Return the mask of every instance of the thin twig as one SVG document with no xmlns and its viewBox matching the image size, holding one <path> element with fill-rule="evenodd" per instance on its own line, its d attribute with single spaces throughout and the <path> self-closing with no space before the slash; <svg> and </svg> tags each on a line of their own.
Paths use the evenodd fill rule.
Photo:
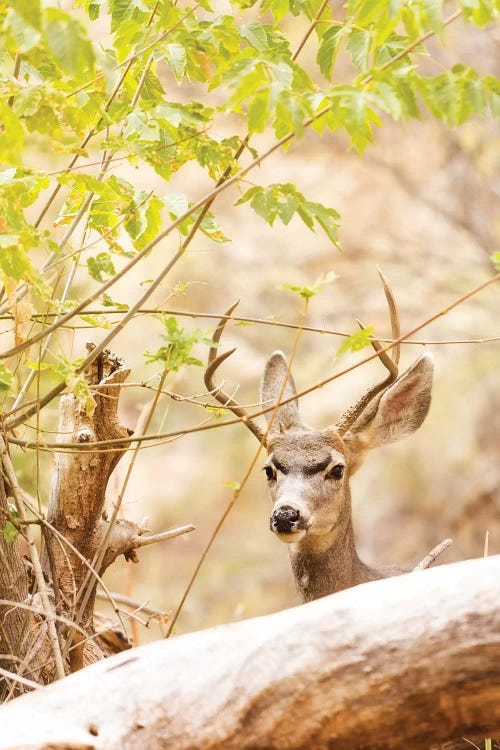
<svg viewBox="0 0 500 750">
<path fill-rule="evenodd" d="M 423 570 L 431 566 L 440 554 L 446 550 L 452 543 L 452 539 L 447 538 L 433 548 L 413 569 L 413 571 Z"/>
<path fill-rule="evenodd" d="M 195 525 L 189 524 L 175 529 L 148 536 L 138 536 L 133 539 L 131 544 L 131 548 L 136 549 L 163 541 L 168 540 L 195 530 Z"/>
<path fill-rule="evenodd" d="M 32 689 L 37 689 L 43 686 L 40 684 L 0 667 L 0 675 L 7 679 L 17 682 L 23 685 Z"/>
<path fill-rule="evenodd" d="M 154 315 L 160 313 L 195 319 L 224 320 L 226 316 L 222 313 L 211 313 L 173 309 L 153 308 L 142 308 L 137 311 L 137 315 Z M 500 336 L 469 339 L 452 339 L 440 340 L 428 339 L 406 340 L 402 343 L 406 345 L 424 346 L 433 345 L 470 345 L 491 343 L 500 341 Z M 262 318 L 246 316 L 238 316 L 234 314 L 226 318 L 233 321 L 296 330 L 300 328 L 298 324 Z M 352 331 L 341 331 L 324 327 L 304 326 L 302 331 L 348 338 L 352 335 Z M 84 315 L 124 315 L 126 310 L 122 309 L 97 308 L 84 311 Z M 46 313 L 35 313 L 30 317 L 34 320 L 56 317 L 61 314 L 57 312 L 48 312 Z M 393 339 L 389 337 L 384 338 L 377 336 L 377 340 L 383 343 L 393 343 Z M 5 315 L 0 315 L 0 320 L 14 320 L 14 315 L 10 313 Z M 95 326 L 71 326 L 78 329 L 93 327 Z M 130 384 L 123 384 L 125 388 Z M 370 341 L 372 337 L 368 337 Z"/>
<path fill-rule="evenodd" d="M 147 602 L 143 603 L 138 602 L 138 601 L 124 595 L 113 592 L 112 595 L 113 599 L 116 603 L 124 605 L 135 611 L 144 613 L 149 616 L 164 619 L 168 617 L 169 613 L 150 606 Z M 96 594 L 96 598 L 102 600 L 107 601 L 107 597 L 101 592 L 97 590 Z"/>
<path fill-rule="evenodd" d="M 388 344 L 379 351 L 372 354 L 331 376 L 297 393 L 297 395 L 281 401 L 280 405 L 286 404 L 323 387 L 329 383 L 355 370 L 373 360 L 379 358 L 381 351 L 389 351 L 395 346 L 406 341 L 408 337 L 412 336 L 489 286 L 500 280 L 500 271 L 487 280 L 453 302 L 432 316 Z M 84 449 L 80 443 L 64 443 L 64 450 L 91 450 L 101 447 L 116 446 L 132 442 L 165 439 L 177 437 L 183 435 L 238 423 L 243 420 L 237 418 L 222 421 L 217 424 L 207 424 L 185 430 L 178 430 L 173 432 L 104 441 L 97 441 L 85 444 Z M 28 448 L 36 447 L 36 443 L 8 437 L 9 442 Z M 270 405 L 250 415 L 250 417 L 254 418 L 272 411 L 274 407 Z M 7 422 L 7 429 L 12 429 L 24 421 L 24 416 Z M 61 449 L 60 443 L 47 443 L 43 446 L 52 449 Z"/>
</svg>

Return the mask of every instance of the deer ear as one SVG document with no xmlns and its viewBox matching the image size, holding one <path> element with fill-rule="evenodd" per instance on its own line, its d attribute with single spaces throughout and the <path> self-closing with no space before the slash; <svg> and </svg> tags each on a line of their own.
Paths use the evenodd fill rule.
<svg viewBox="0 0 500 750">
<path fill-rule="evenodd" d="M 415 432 L 422 424 L 430 408 L 433 368 L 433 358 L 431 354 L 424 354 L 384 393 L 380 399 L 376 413 L 374 417 L 364 430 L 367 440 L 368 447 L 372 448 L 394 442 Z"/>
<path fill-rule="evenodd" d="M 261 384 L 261 400 L 264 406 L 267 407 L 296 395 L 296 386 L 290 373 L 280 400 L 280 396 L 287 373 L 288 367 L 285 357 L 281 351 L 276 351 L 271 355 L 266 364 Z M 294 400 L 280 407 L 275 412 L 267 411 L 266 416 L 268 424 L 274 412 L 272 428 L 273 431 L 286 430 L 302 425 L 298 409 L 298 401 Z"/>
</svg>

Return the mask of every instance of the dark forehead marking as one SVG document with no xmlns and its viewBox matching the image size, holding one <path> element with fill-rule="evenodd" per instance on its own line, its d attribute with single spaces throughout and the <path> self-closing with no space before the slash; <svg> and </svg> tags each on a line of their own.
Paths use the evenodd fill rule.
<svg viewBox="0 0 500 750">
<path fill-rule="evenodd" d="M 329 455 L 320 461 L 312 465 L 305 466 L 303 469 L 303 473 L 306 475 L 312 475 L 320 472 L 324 470 L 329 466 L 332 461 L 331 455 Z"/>
<path fill-rule="evenodd" d="M 330 454 L 318 462 L 312 464 L 308 464 L 303 462 L 294 462 L 295 465 L 291 467 L 282 463 L 281 461 L 273 456 L 272 462 L 277 470 L 284 474 L 288 474 L 292 470 L 299 471 L 307 475 L 313 475 L 324 470 L 332 463 L 332 458 Z"/>
<path fill-rule="evenodd" d="M 284 474 L 286 474 L 289 472 L 289 468 L 283 464 L 278 460 L 275 458 L 273 458 L 272 461 L 277 470 Z"/>
</svg>

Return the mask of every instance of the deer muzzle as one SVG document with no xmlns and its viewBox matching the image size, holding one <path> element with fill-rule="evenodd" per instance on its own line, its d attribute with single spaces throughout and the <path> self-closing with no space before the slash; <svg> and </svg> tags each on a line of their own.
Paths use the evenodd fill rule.
<svg viewBox="0 0 500 750">
<path fill-rule="evenodd" d="M 306 533 L 306 526 L 299 510 L 288 505 L 284 505 L 274 509 L 273 513 L 270 519 L 270 528 L 283 542 L 296 542 Z"/>
</svg>

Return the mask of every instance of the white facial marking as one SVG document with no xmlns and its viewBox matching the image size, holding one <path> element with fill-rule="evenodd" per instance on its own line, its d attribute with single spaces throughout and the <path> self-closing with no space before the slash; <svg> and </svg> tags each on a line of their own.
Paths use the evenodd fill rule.
<svg viewBox="0 0 500 750">
<path fill-rule="evenodd" d="M 306 535 L 306 530 L 300 530 L 290 533 L 274 532 L 280 541 L 289 544 L 296 543 L 302 539 Z"/>
</svg>

